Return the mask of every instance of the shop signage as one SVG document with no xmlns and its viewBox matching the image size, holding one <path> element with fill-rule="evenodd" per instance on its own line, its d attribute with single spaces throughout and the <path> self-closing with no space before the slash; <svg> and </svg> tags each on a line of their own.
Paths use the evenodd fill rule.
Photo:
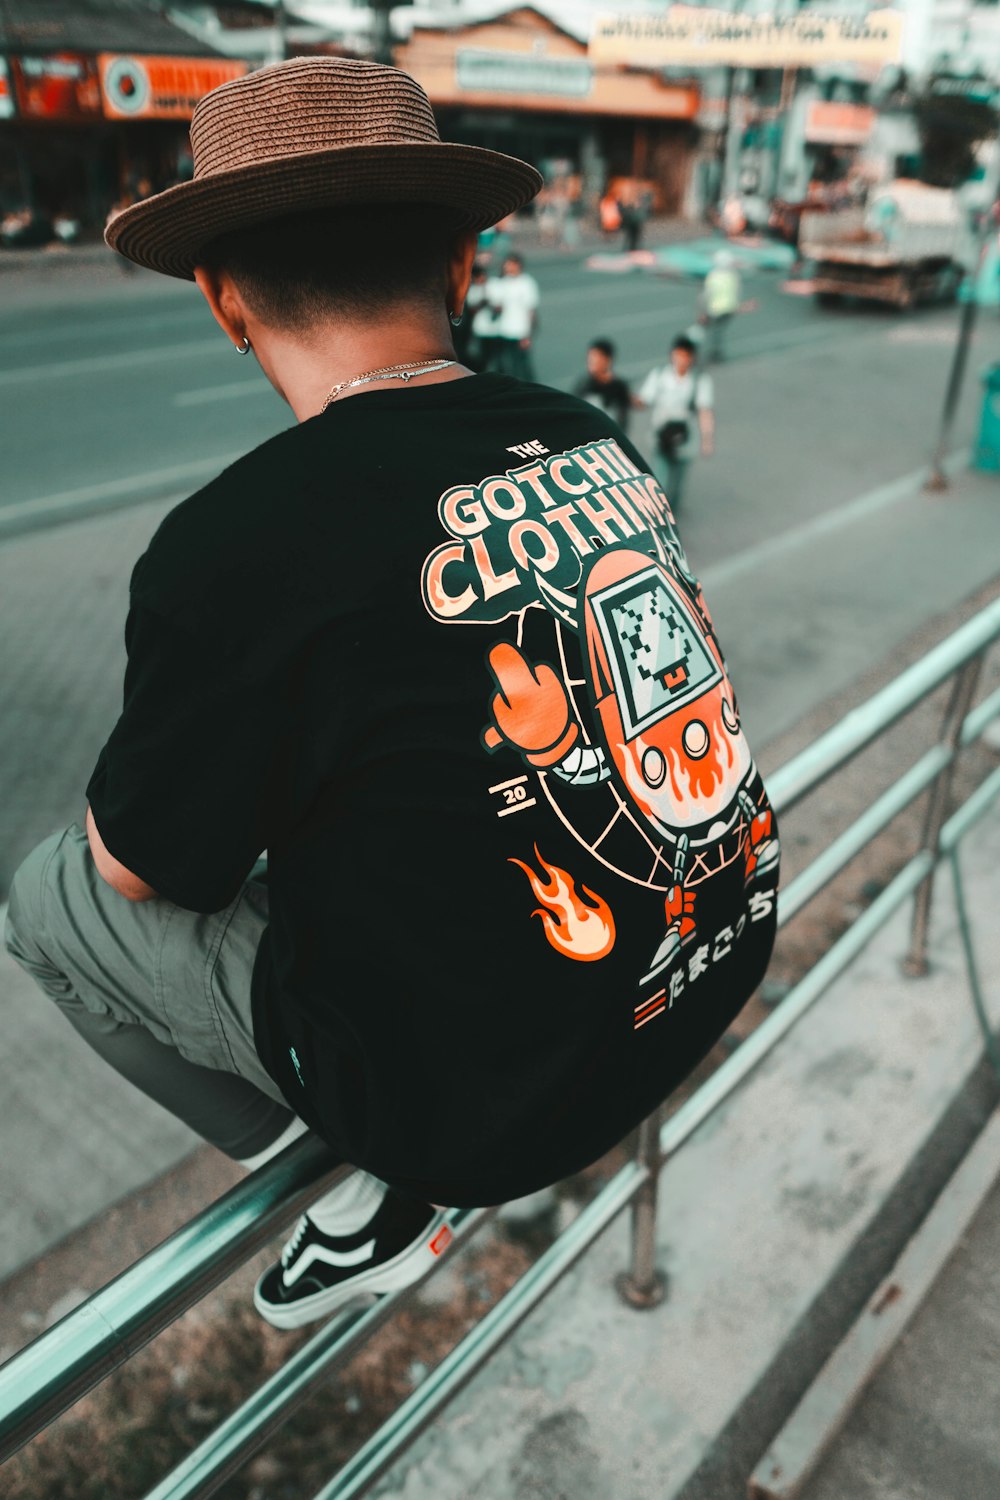
<svg viewBox="0 0 1000 1500">
<path fill-rule="evenodd" d="M 5 58 L 0 57 L 0 119 L 12 118 L 14 111 L 14 103 L 8 64 Z"/>
<path fill-rule="evenodd" d="M 13 84 L 19 115 L 29 119 L 77 120 L 98 117 L 101 113 L 99 85 L 96 66 L 92 58 L 79 54 L 63 52 L 44 56 L 22 55 L 11 59 Z"/>
<path fill-rule="evenodd" d="M 861 17 L 816 15 L 811 13 L 784 15 L 750 14 L 675 5 L 663 14 L 637 14 L 607 13 L 596 16 L 588 53 L 594 61 L 628 63 L 650 67 L 669 66 L 807 67 L 836 62 L 882 65 L 900 60 L 903 20 L 901 12 L 886 7 Z"/>
<path fill-rule="evenodd" d="M 871 107 L 851 103 L 814 100 L 808 106 L 804 132 L 806 141 L 810 143 L 846 146 L 860 145 L 867 141 L 874 127 L 877 112 Z"/>
<path fill-rule="evenodd" d="M 1000 94 L 989 80 L 982 77 L 957 77 L 943 74 L 934 76 L 930 79 L 928 92 L 933 96 L 940 98 L 958 98 L 969 102 L 996 106 Z"/>
<path fill-rule="evenodd" d="M 456 53 L 456 82 L 459 89 L 472 92 L 558 95 L 583 98 L 590 94 L 593 84 L 593 69 L 591 63 L 586 60 L 515 51 L 461 48 Z"/>
<path fill-rule="evenodd" d="M 190 119 L 195 106 L 204 95 L 220 85 L 246 74 L 250 68 L 246 62 L 217 59 L 125 55 L 103 53 L 98 58 L 104 115 L 116 119 L 156 118 L 165 119 Z"/>
</svg>

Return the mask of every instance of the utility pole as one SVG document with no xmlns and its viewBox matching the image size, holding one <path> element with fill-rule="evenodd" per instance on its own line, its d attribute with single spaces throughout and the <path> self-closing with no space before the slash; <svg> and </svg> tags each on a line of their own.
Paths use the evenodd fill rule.
<svg viewBox="0 0 1000 1500">
<path fill-rule="evenodd" d="M 370 0 L 373 19 L 373 53 L 375 61 L 389 65 L 393 64 L 393 55 L 390 11 L 393 0 Z"/>
<path fill-rule="evenodd" d="M 277 62 L 287 60 L 288 52 L 287 17 L 285 5 L 285 0 L 274 0 L 275 49 Z"/>
<path fill-rule="evenodd" d="M 719 135 L 718 150 L 718 161 L 719 173 L 716 196 L 716 210 L 720 213 L 726 196 L 727 176 L 727 165 L 729 153 L 729 138 L 732 125 L 731 117 L 733 113 L 735 81 L 737 70 L 735 66 L 729 66 L 727 70 L 726 90 L 722 123 Z"/>
</svg>

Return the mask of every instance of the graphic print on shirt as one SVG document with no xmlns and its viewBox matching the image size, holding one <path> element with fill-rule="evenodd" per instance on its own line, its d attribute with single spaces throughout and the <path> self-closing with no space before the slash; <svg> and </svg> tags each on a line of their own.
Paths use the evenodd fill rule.
<svg viewBox="0 0 1000 1500">
<path fill-rule="evenodd" d="M 446 492 L 439 502 L 440 519 L 452 538 L 426 558 L 422 583 L 424 605 L 436 621 L 487 626 L 514 620 L 506 636 L 490 641 L 484 653 L 491 681 L 482 740 L 484 751 L 516 753 L 525 774 L 502 779 L 489 790 L 510 799 L 498 817 L 537 805 L 541 794 L 581 849 L 581 872 L 563 870 L 532 850 L 543 877 L 520 855 L 510 857 L 528 878 L 549 943 L 567 957 L 594 962 L 615 946 L 614 889 L 618 879 L 646 888 L 659 908 L 638 986 L 654 982 L 664 987 L 634 1008 L 636 1030 L 674 1003 L 687 986 L 730 952 L 747 924 L 773 915 L 779 856 L 770 807 L 740 723 L 738 708 L 699 583 L 687 564 L 666 498 L 653 477 L 638 470 L 616 441 L 606 438 Z M 699 887 L 731 866 L 742 867 L 746 901 L 735 922 L 711 933 L 699 922 Z M 553 648 L 544 657 L 525 650 L 525 624 L 540 610 L 551 619 Z M 612 798 L 598 816 L 581 816 L 582 800 Z"/>
</svg>

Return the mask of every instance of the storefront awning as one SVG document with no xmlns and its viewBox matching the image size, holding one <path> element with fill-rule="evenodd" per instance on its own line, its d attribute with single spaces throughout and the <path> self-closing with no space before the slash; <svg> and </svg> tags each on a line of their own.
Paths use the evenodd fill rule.
<svg viewBox="0 0 1000 1500">
<path fill-rule="evenodd" d="M 4 0 L 0 7 L 0 53 L 37 55 L 64 52 L 89 53 L 108 52 L 185 57 L 217 57 L 215 50 L 174 24 L 142 0 Z"/>
</svg>

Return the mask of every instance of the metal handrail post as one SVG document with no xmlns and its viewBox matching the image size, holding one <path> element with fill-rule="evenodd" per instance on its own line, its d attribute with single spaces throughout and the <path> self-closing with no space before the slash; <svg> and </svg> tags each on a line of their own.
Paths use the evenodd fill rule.
<svg viewBox="0 0 1000 1500">
<path fill-rule="evenodd" d="M 661 1109 L 657 1108 L 640 1126 L 635 1158 L 646 1174 L 644 1182 L 633 1200 L 631 1215 L 631 1267 L 616 1278 L 616 1288 L 622 1300 L 634 1308 L 645 1310 L 659 1305 L 666 1297 L 667 1279 L 655 1264 L 657 1211 L 660 1173 L 663 1161 L 660 1145 Z"/>
<path fill-rule="evenodd" d="M 939 743 L 949 752 L 947 761 L 932 784 L 920 847 L 931 855 L 936 865 L 940 851 L 940 837 L 949 806 L 957 754 L 962 742 L 962 732 L 978 682 L 983 660 L 981 652 L 968 661 L 956 676 L 944 718 Z M 927 974 L 929 967 L 926 952 L 935 871 L 933 867 L 915 894 L 910 949 L 902 964 L 903 972 L 912 978 Z"/>
<path fill-rule="evenodd" d="M 985 1005 L 973 943 L 971 925 L 967 909 L 958 846 L 953 846 L 947 856 L 951 867 L 960 935 L 965 959 L 971 999 L 984 1042 L 985 1051 L 998 1083 L 1000 1083 L 1000 1049 Z"/>
</svg>

